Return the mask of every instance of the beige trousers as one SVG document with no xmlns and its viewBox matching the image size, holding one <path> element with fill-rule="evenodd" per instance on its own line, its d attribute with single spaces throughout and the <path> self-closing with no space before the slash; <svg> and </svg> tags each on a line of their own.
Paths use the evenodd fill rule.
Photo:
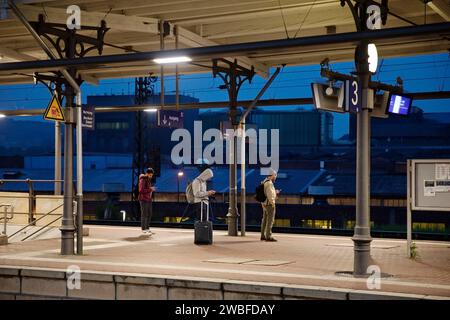
<svg viewBox="0 0 450 320">
<path fill-rule="evenodd" d="M 263 203 L 262 207 L 263 211 L 263 216 L 261 226 L 261 237 L 267 239 L 271 238 L 272 236 L 272 229 L 274 222 L 275 214 L 275 210 L 276 212 L 275 206 L 265 205 Z"/>
</svg>

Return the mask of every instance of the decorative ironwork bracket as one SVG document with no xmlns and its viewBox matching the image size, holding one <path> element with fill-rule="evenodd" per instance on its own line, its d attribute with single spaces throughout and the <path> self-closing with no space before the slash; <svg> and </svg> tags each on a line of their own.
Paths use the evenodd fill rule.
<svg viewBox="0 0 450 320">
<path fill-rule="evenodd" d="M 230 103 L 230 120 L 233 125 L 238 125 L 237 114 L 237 99 L 239 91 L 242 85 L 246 81 L 251 82 L 255 74 L 253 65 L 250 70 L 239 65 L 236 59 L 232 62 L 221 58 L 222 59 L 213 59 L 213 66 L 212 70 L 214 79 L 218 75 L 222 79 L 224 83 L 220 88 L 227 89 L 229 97 Z M 220 66 L 219 61 L 225 64 L 227 66 Z"/>
</svg>

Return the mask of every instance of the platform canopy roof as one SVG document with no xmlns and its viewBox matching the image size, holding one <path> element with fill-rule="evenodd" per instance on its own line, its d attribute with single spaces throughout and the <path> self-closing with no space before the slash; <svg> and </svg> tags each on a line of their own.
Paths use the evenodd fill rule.
<svg viewBox="0 0 450 320">
<path fill-rule="evenodd" d="M 355 24 L 349 6 L 341 7 L 340 0 L 152 0 L 47 0 L 43 1 L 20 0 L 15 2 L 29 21 L 37 21 L 39 14 L 43 14 L 48 22 L 65 24 L 68 16 L 65 8 L 76 3 L 81 9 L 81 26 L 98 26 L 103 18 L 110 29 L 106 34 L 103 55 L 137 52 L 160 51 L 159 20 L 170 22 L 170 33 L 165 39 L 165 50 L 175 49 L 174 30 L 178 30 L 179 48 L 205 47 L 280 39 L 297 38 L 338 33 L 356 32 Z M 333 62 L 354 60 L 355 43 L 337 43 L 317 46 L 311 45 L 288 50 L 273 50 L 269 52 L 260 52 L 256 50 L 238 58 L 239 63 L 246 67 L 253 66 L 259 75 L 266 77 L 270 67 L 282 65 L 300 65 L 317 64 L 327 57 Z M 10 9 L 3 8 L 0 23 L 0 63 L 49 59 L 45 53 Z M 420 25 L 450 21 L 450 7 L 447 0 L 434 0 L 426 5 L 426 11 L 422 0 L 388 0 L 390 14 L 383 29 L 410 26 L 411 22 Z M 377 41 L 380 56 L 391 57 L 446 52 L 449 48 L 449 40 L 440 34 L 417 37 L 413 34 L 407 37 Z M 144 76 L 161 72 L 157 64 L 140 62 L 109 65 L 100 65 L 79 70 L 85 81 L 96 83 L 99 79 Z M 179 64 L 180 73 L 211 72 L 208 68 L 199 65 L 211 65 L 211 58 L 195 60 L 196 64 Z M 29 71 L 0 75 L 0 84 L 32 82 Z M 87 30 L 79 33 L 95 37 L 95 31 Z M 165 72 L 174 73 L 174 67 L 165 67 Z M 87 56 L 95 56 L 99 53 L 94 49 Z"/>
</svg>

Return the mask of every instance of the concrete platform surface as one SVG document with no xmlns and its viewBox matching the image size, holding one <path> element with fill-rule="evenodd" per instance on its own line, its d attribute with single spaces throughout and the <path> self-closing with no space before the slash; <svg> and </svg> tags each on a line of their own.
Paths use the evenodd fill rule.
<svg viewBox="0 0 450 320">
<path fill-rule="evenodd" d="M 245 237 L 229 237 L 225 231 L 214 231 L 214 243 L 210 246 L 198 246 L 193 244 L 193 230 L 162 228 L 152 228 L 154 235 L 145 237 L 137 227 L 89 226 L 90 234 L 84 241 L 84 255 L 60 256 L 60 239 L 46 239 L 12 243 L 0 247 L 0 266 L 49 268 L 64 269 L 72 265 L 80 266 L 81 271 L 91 271 L 132 273 L 176 277 L 192 277 L 214 281 L 249 281 L 267 284 L 296 285 L 371 291 L 375 295 L 381 292 L 450 298 L 450 242 L 417 241 L 419 257 L 414 260 L 406 258 L 406 240 L 376 239 L 372 242 L 372 265 L 387 277 L 366 279 L 334 274 L 341 271 L 351 271 L 353 267 L 353 250 L 351 238 L 345 237 L 284 234 L 274 234 L 278 242 L 261 242 L 258 233 L 248 232 Z"/>
</svg>

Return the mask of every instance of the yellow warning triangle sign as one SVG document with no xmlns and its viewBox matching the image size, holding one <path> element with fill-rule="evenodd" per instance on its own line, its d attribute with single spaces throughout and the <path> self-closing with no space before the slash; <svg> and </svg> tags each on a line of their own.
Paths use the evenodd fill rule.
<svg viewBox="0 0 450 320">
<path fill-rule="evenodd" d="M 45 111 L 44 115 L 44 119 L 49 120 L 61 121 L 65 121 L 64 114 L 64 113 L 60 104 L 59 100 L 58 100 L 56 95 L 53 95 L 52 99 L 49 104 Z"/>
</svg>

